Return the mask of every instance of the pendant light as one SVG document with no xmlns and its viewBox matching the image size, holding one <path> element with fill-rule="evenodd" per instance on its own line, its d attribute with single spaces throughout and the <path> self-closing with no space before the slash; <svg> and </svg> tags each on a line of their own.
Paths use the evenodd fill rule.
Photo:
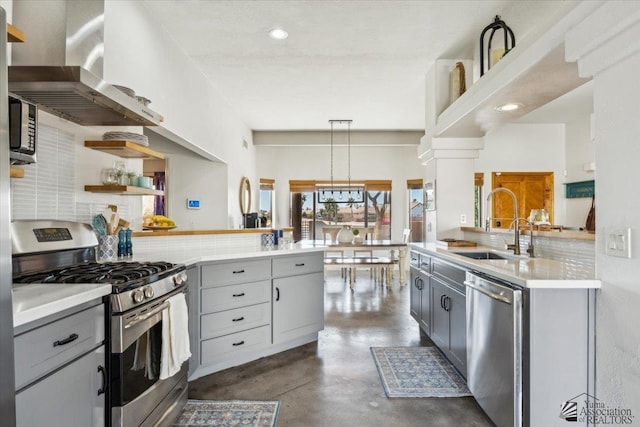
<svg viewBox="0 0 640 427">
<path fill-rule="evenodd" d="M 352 120 L 339 119 L 341 120 L 329 120 L 330 126 L 330 183 L 329 190 L 330 194 L 327 198 L 327 186 L 321 186 L 318 188 L 319 202 L 323 203 L 331 201 L 337 203 L 364 203 L 364 190 L 362 185 L 352 185 L 350 168 L 351 164 L 351 153 L 350 130 Z M 347 162 L 348 166 L 347 175 L 347 186 L 336 186 L 334 183 L 334 170 L 333 166 L 334 152 L 334 125 L 347 124 Z M 346 192 L 346 198 L 343 196 Z M 336 199 L 336 191 L 338 194 Z"/>
</svg>

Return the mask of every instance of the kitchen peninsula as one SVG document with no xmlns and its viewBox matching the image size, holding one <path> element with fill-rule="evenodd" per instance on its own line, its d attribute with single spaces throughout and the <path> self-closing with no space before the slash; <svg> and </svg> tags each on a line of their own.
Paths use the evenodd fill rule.
<svg viewBox="0 0 640 427">
<path fill-rule="evenodd" d="M 424 331 L 466 378 L 469 388 L 480 405 L 497 425 L 552 425 L 556 416 L 554 409 L 565 394 L 569 395 L 575 390 L 591 390 L 593 386 L 592 368 L 594 361 L 594 315 L 595 292 L 601 285 L 592 269 L 566 261 L 516 255 L 484 246 L 444 248 L 436 243 L 411 243 L 411 313 Z M 514 411 L 504 411 L 511 405 Z"/>
<path fill-rule="evenodd" d="M 324 246 L 313 244 L 288 244 L 267 248 L 261 247 L 261 234 L 272 230 L 253 229 L 249 230 L 210 230 L 206 231 L 137 233 L 134 239 L 134 260 L 163 260 L 187 265 L 189 292 L 188 296 L 191 352 L 189 375 L 190 380 L 308 343 L 318 339 L 318 332 L 324 328 L 324 275 L 323 270 Z"/>
</svg>

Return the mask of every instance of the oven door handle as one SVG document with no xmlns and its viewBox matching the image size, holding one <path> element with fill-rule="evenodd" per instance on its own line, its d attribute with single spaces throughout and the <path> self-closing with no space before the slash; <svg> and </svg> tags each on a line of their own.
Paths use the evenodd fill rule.
<svg viewBox="0 0 640 427">
<path fill-rule="evenodd" d="M 170 304 L 167 300 L 152 310 L 145 314 L 135 318 L 124 326 L 124 329 L 127 329 L 154 316 L 164 310 L 168 308 Z"/>
</svg>

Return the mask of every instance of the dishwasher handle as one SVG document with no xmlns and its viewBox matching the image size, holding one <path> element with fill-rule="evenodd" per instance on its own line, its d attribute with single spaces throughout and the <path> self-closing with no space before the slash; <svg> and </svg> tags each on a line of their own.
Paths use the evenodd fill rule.
<svg viewBox="0 0 640 427">
<path fill-rule="evenodd" d="M 493 292 L 478 285 L 477 284 L 467 280 L 466 279 L 463 283 L 467 286 L 493 299 L 507 304 L 512 304 L 511 299 L 497 293 Z"/>
</svg>

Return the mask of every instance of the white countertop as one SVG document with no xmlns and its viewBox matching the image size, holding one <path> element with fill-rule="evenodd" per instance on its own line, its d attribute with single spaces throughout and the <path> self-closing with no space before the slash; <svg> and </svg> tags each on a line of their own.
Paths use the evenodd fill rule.
<svg viewBox="0 0 640 427">
<path fill-rule="evenodd" d="M 433 255 L 471 270 L 481 272 L 486 274 L 526 288 L 563 289 L 586 289 L 601 288 L 600 280 L 595 279 L 595 272 L 591 269 L 584 266 L 543 258 L 530 258 L 526 255 L 516 256 L 507 252 L 498 251 L 484 247 L 461 247 L 446 249 L 439 247 L 434 243 L 409 243 L 410 249 L 429 255 Z M 455 254 L 454 252 L 493 252 L 510 258 L 502 259 L 477 260 Z"/>
<path fill-rule="evenodd" d="M 111 285 L 107 284 L 14 284 L 12 296 L 13 300 L 14 327 L 22 325 L 48 316 L 84 303 L 111 293 Z M 285 255 L 324 251 L 327 247 L 317 244 L 293 244 L 286 247 L 267 249 L 261 247 L 247 246 L 211 248 L 204 247 L 185 250 L 156 250 L 136 253 L 134 257 L 123 261 L 163 261 L 184 264 L 188 266 L 200 262 Z"/>
<path fill-rule="evenodd" d="M 327 247 L 321 244 L 307 243 L 297 243 L 284 247 L 274 247 L 269 249 L 258 246 L 243 246 L 205 247 L 182 249 L 174 249 L 139 251 L 134 252 L 134 257 L 128 260 L 135 261 L 163 261 L 184 264 L 188 266 L 201 262 L 228 260 L 274 256 L 291 255 L 316 252 L 323 252 Z"/>
<path fill-rule="evenodd" d="M 14 284 L 12 293 L 13 307 L 13 321 L 15 327 L 46 317 L 111 293 L 111 285 L 107 284 Z"/>
</svg>

